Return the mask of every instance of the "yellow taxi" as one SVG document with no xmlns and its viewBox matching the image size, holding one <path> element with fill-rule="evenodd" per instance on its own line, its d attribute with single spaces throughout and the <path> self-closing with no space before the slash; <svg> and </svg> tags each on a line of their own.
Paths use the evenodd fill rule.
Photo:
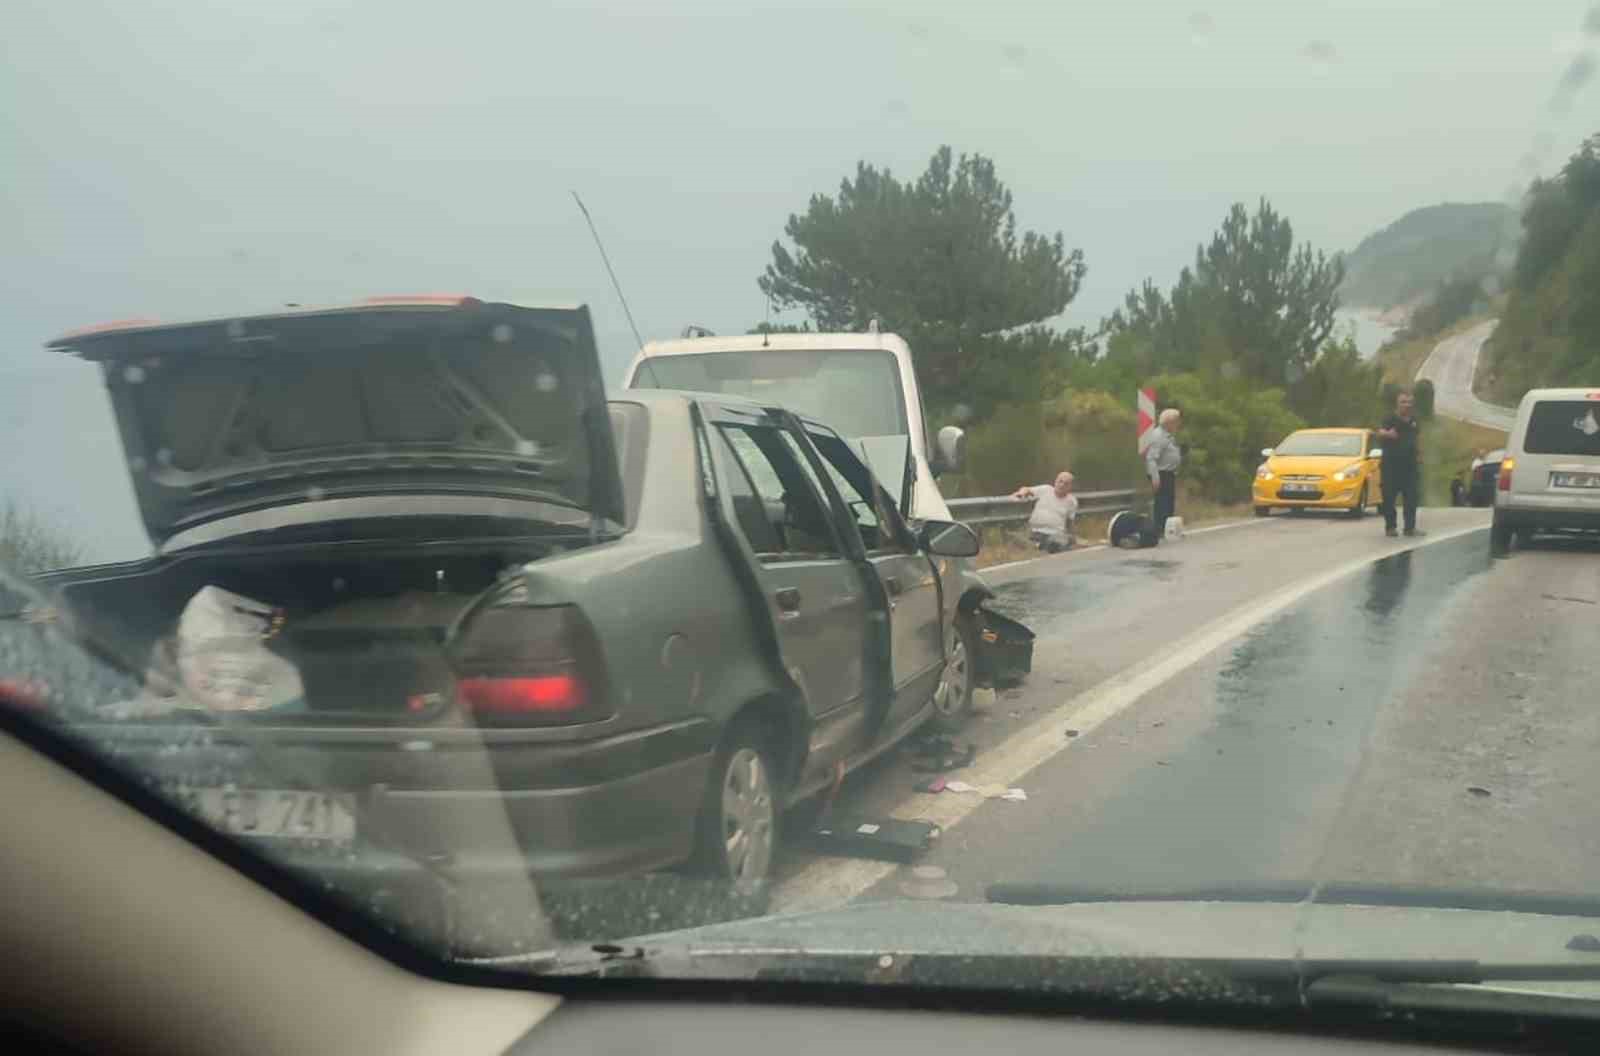
<svg viewBox="0 0 1600 1056">
<path fill-rule="evenodd" d="M 1258 467 L 1253 486 L 1253 503 L 1256 516 L 1268 516 L 1274 508 L 1300 509 L 1339 509 L 1357 518 L 1381 501 L 1379 437 L 1371 430 L 1362 428 L 1321 428 L 1300 430 L 1285 438 L 1277 447 L 1263 449 L 1264 462 Z"/>
</svg>

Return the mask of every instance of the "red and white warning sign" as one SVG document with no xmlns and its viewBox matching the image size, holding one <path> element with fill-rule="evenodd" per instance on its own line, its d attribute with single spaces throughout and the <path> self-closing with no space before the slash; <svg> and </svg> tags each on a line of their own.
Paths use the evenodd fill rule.
<svg viewBox="0 0 1600 1056">
<path fill-rule="evenodd" d="M 1137 441 L 1139 454 L 1143 455 L 1150 441 L 1150 431 L 1156 423 L 1156 394 L 1154 388 L 1143 388 L 1138 390 L 1137 403 Z"/>
</svg>

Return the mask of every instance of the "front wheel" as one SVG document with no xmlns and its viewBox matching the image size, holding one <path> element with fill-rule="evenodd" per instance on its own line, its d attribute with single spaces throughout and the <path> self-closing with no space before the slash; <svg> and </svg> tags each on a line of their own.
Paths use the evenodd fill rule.
<svg viewBox="0 0 1600 1056">
<path fill-rule="evenodd" d="M 1360 519 L 1365 515 L 1368 502 L 1369 493 L 1367 484 L 1363 483 L 1359 495 L 1355 504 L 1350 511 L 1350 516 L 1354 519 Z"/>
<path fill-rule="evenodd" d="M 948 733 L 957 731 L 964 725 L 970 715 L 975 684 L 975 668 L 977 636 L 972 617 L 963 615 L 956 619 L 949 654 L 934 693 L 934 716 L 932 723 L 937 730 Z"/>
<path fill-rule="evenodd" d="M 1490 550 L 1492 556 L 1505 556 L 1509 554 L 1513 544 L 1516 532 L 1514 528 L 1498 509 L 1492 516 L 1490 539 Z"/>
<path fill-rule="evenodd" d="M 732 725 L 716 755 L 697 827 L 696 863 L 704 871 L 730 882 L 737 893 L 750 895 L 764 887 L 770 876 L 776 849 L 780 799 L 777 774 L 771 750 L 756 723 L 745 720 Z"/>
<path fill-rule="evenodd" d="M 1258 505 L 1254 507 L 1254 513 L 1256 517 L 1268 517 L 1271 513 L 1271 507 Z"/>
</svg>

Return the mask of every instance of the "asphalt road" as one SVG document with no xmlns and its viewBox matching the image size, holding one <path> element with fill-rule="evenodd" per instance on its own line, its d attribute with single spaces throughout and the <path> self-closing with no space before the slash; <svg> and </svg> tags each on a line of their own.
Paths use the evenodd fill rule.
<svg viewBox="0 0 1600 1056">
<path fill-rule="evenodd" d="M 1482 347 L 1495 328 L 1498 320 L 1489 320 L 1462 333 L 1438 343 L 1418 370 L 1417 379 L 1431 379 L 1435 387 L 1435 406 L 1437 413 L 1464 420 L 1478 425 L 1510 431 L 1516 410 L 1483 402 L 1473 393 L 1473 381 Z"/>
<path fill-rule="evenodd" d="M 1033 672 L 1022 688 L 1001 693 L 968 728 L 980 752 L 974 766 L 946 775 L 975 785 L 1024 789 L 1023 803 L 957 792 L 919 793 L 912 752 L 899 752 L 849 779 L 836 811 L 935 820 L 946 831 L 922 862 L 945 869 L 956 899 L 980 899 L 992 883 L 1049 881 L 1119 889 L 1360 881 L 1589 890 L 1600 880 L 1600 842 L 1590 821 L 1600 782 L 1591 762 L 1600 727 L 1589 664 L 1600 614 L 1600 543 L 1548 541 L 1491 562 L 1484 511 L 1427 509 L 1422 540 L 1386 540 L 1376 519 L 1278 517 L 1191 536 L 1153 551 L 1093 551 L 1045 559 L 996 573 L 999 606 L 1023 617 L 1039 632 Z M 906 895 L 907 869 L 883 863 L 789 850 L 773 908 L 792 911 Z"/>
</svg>

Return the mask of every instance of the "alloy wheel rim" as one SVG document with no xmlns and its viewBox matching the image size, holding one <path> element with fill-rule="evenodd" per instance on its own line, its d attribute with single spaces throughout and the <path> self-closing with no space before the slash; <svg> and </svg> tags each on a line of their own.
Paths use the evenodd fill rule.
<svg viewBox="0 0 1600 1056">
<path fill-rule="evenodd" d="M 757 886 L 766 879 L 772 859 L 776 814 L 770 777 L 760 754 L 752 748 L 744 747 L 736 751 L 729 759 L 722 787 L 722 835 L 729 874 L 739 889 L 747 891 Z"/>
</svg>

